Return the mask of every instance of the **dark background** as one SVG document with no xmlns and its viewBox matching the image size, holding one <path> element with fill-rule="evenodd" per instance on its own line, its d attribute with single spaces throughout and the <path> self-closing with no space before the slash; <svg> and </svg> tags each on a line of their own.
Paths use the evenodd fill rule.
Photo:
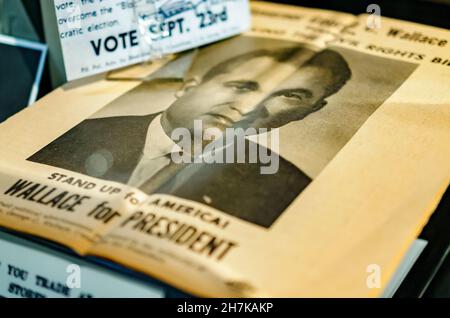
<svg viewBox="0 0 450 318">
<path fill-rule="evenodd" d="M 340 11 L 357 15 L 358 14 L 367 13 L 366 8 L 371 4 L 378 4 L 381 8 L 381 15 L 388 17 L 426 24 L 448 29 L 450 28 L 450 0 L 368 0 L 303 0 L 284 0 L 280 1 L 270 1 L 273 2 L 317 8 Z"/>
<path fill-rule="evenodd" d="M 22 1 L 23 6 L 26 11 L 31 22 L 38 37 L 39 42 L 45 43 L 45 40 L 43 24 L 41 12 L 40 1 L 38 0 L 12 0 L 15 1 Z M 42 76 L 38 98 L 45 96 L 48 93 L 53 90 L 51 83 L 48 67 L 48 63 L 46 63 Z"/>
<path fill-rule="evenodd" d="M 30 88 L 33 86 L 42 52 L 36 50 L 13 46 L 0 43 L 0 56 L 7 56 L 7 58 L 0 58 L 0 89 L 1 103 L 0 122 L 19 111 L 28 103 L 30 95 Z"/>
</svg>

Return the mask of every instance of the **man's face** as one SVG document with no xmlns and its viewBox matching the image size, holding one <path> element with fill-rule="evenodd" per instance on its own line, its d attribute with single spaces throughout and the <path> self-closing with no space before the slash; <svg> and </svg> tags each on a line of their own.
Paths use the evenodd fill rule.
<svg viewBox="0 0 450 318">
<path fill-rule="evenodd" d="M 238 125 L 242 127 L 267 128 L 277 128 L 287 124 L 292 121 L 300 120 L 312 113 L 319 110 L 326 104 L 323 98 L 325 95 L 325 88 L 333 79 L 330 72 L 323 68 L 307 66 L 300 68 L 284 81 L 278 85 L 274 90 L 255 107 L 252 113 L 248 114 Z"/>
<path fill-rule="evenodd" d="M 301 114 L 307 115 L 322 95 L 323 91 L 317 80 L 309 81 L 317 75 L 317 70 L 299 69 L 296 63 L 280 62 L 269 56 L 260 56 L 244 61 L 238 65 L 230 72 L 217 75 L 211 79 L 189 90 L 174 103 L 170 107 L 164 115 L 171 128 L 184 127 L 193 130 L 194 120 L 202 120 L 203 129 L 212 128 L 218 128 L 223 131 L 229 127 L 240 127 L 269 128 L 282 125 L 280 120 L 285 119 L 289 122 L 295 117 L 301 118 Z"/>
</svg>

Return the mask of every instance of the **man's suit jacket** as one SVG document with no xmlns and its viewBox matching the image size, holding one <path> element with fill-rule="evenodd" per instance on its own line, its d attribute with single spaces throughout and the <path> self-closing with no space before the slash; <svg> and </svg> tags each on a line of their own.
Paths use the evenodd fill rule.
<svg viewBox="0 0 450 318">
<path fill-rule="evenodd" d="M 262 175 L 260 169 L 263 165 L 259 162 L 255 164 L 187 164 L 176 167 L 170 165 L 161 171 L 158 175 L 144 183 L 141 190 L 147 193 L 165 193 L 205 204 L 241 219 L 266 228 L 271 226 L 298 195 L 311 182 L 310 178 L 294 165 L 280 156 L 278 173 L 270 175 Z M 140 160 L 142 156 L 149 125 L 159 113 L 146 116 L 127 116 L 92 119 L 84 121 L 33 155 L 28 160 L 65 169 L 87 175 L 126 184 Z M 102 171 L 92 171 L 92 161 L 96 161 L 95 156 L 101 156 Z M 246 149 L 250 149 L 247 140 Z"/>
<path fill-rule="evenodd" d="M 294 165 L 279 155 L 279 170 L 273 174 L 261 174 L 261 167 L 267 165 L 260 162 L 254 163 L 214 163 L 210 164 L 204 163 L 195 163 L 189 164 L 178 170 L 177 174 L 171 178 L 154 192 L 169 194 L 205 204 L 241 219 L 260 226 L 268 228 L 272 225 L 292 202 L 308 185 L 312 181 L 309 177 Z M 246 151 L 250 149 L 251 141 L 246 140 Z M 246 158 L 250 158 L 247 151 Z M 145 193 L 145 183 L 143 189 Z"/>
<path fill-rule="evenodd" d="M 142 156 L 149 125 L 159 113 L 145 116 L 125 116 L 91 119 L 85 120 L 30 157 L 28 160 L 65 169 L 103 179 L 123 183 L 127 183 Z M 98 169 L 94 168 L 96 160 L 100 161 Z"/>
</svg>

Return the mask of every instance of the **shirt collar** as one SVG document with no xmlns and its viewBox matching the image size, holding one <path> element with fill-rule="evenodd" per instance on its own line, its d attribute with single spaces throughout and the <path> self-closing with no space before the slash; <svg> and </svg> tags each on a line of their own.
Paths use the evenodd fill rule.
<svg viewBox="0 0 450 318">
<path fill-rule="evenodd" d="M 144 157 L 150 159 L 154 159 L 165 156 L 173 152 L 178 152 L 182 150 L 165 132 L 161 124 L 162 115 L 158 115 L 158 116 L 154 118 L 148 128 L 146 141 L 144 149 Z"/>
</svg>

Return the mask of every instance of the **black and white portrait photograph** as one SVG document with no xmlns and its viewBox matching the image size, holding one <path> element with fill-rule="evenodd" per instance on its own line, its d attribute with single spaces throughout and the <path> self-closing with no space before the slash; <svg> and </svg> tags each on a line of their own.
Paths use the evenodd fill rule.
<svg viewBox="0 0 450 318">
<path fill-rule="evenodd" d="M 203 204 L 260 227 L 270 228 L 288 207 L 338 153 L 372 114 L 382 105 L 415 70 L 415 64 L 336 47 L 323 49 L 284 40 L 244 36 L 237 37 L 182 54 L 147 78 L 144 82 L 106 106 L 88 119 L 83 121 L 28 158 L 30 161 L 136 187 L 148 194 L 164 193 Z M 173 130 L 182 127 L 192 131 L 196 120 L 201 121 L 204 129 L 215 128 L 221 131 L 231 128 L 279 130 L 278 164 L 276 174 L 261 174 L 262 162 L 248 163 L 174 163 L 170 158 L 177 142 L 171 138 Z M 246 142 L 249 146 L 258 139 L 248 135 Z"/>
</svg>

